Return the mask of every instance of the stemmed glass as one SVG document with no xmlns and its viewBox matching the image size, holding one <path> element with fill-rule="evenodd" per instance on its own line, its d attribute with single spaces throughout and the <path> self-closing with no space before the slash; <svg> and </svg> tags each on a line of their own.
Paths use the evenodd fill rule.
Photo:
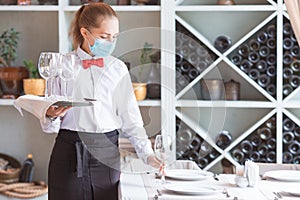
<svg viewBox="0 0 300 200">
<path fill-rule="evenodd" d="M 164 183 L 165 181 L 165 170 L 168 154 L 170 154 L 171 150 L 171 143 L 168 137 L 165 138 L 161 135 L 157 135 L 155 139 L 154 147 L 154 151 L 156 155 L 157 158 L 161 160 L 163 164 L 162 165 L 160 169 L 161 179 L 161 183 Z"/>
<path fill-rule="evenodd" d="M 52 86 L 50 83 L 50 93 L 48 96 L 48 91 L 49 85 L 48 87 L 49 81 L 49 80 L 57 75 L 58 68 L 61 64 L 61 55 L 60 53 L 48 52 L 41 52 L 39 57 L 38 66 L 39 74 L 40 74 L 42 78 L 44 78 L 46 82 L 45 92 L 45 96 L 47 99 L 47 97 L 52 95 Z"/>
<path fill-rule="evenodd" d="M 64 83 L 63 90 L 63 96 L 67 98 L 69 98 L 67 89 L 68 87 L 67 83 L 69 82 L 67 81 L 73 80 L 75 77 L 75 72 L 74 68 L 75 62 L 75 55 L 71 54 L 66 54 L 64 55 L 63 56 L 63 64 L 59 71 L 59 76 L 63 83 Z"/>
</svg>

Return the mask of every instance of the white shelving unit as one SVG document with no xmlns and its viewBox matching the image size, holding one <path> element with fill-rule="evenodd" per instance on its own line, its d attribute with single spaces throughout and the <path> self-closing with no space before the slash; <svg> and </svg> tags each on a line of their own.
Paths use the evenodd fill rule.
<svg viewBox="0 0 300 200">
<path fill-rule="evenodd" d="M 160 123 L 154 125 L 160 127 L 162 135 L 171 135 L 174 144 L 176 140 L 176 131 L 175 127 L 176 117 L 207 141 L 220 155 L 206 166 L 204 170 L 220 171 L 220 161 L 225 157 L 235 165 L 239 165 L 232 157 L 230 152 L 242 141 L 250 135 L 271 117 L 276 115 L 276 163 L 282 163 L 282 154 L 283 150 L 282 137 L 283 119 L 284 115 L 290 118 L 299 126 L 300 93 L 299 88 L 294 90 L 290 95 L 284 98 L 282 92 L 283 76 L 283 51 L 282 47 L 283 33 L 283 20 L 289 18 L 282 0 L 235 0 L 237 5 L 229 6 L 215 5 L 216 1 L 206 0 L 201 1 L 193 0 L 161 0 L 161 6 L 113 6 L 120 16 L 121 31 L 127 40 L 120 41 L 116 55 L 123 55 L 131 49 L 140 49 L 145 41 L 153 43 L 155 48 L 161 49 L 161 100 L 147 100 L 139 102 L 142 111 L 153 107 L 160 118 Z M 57 6 L 0 6 L 0 24 L 3 20 L 2 15 L 7 19 L 10 14 L 20 12 L 23 17 L 34 17 L 46 15 L 39 24 L 30 24 L 28 19 L 25 24 L 5 23 L 10 26 L 16 25 L 23 31 L 29 25 L 33 27 L 29 33 L 25 31 L 26 37 L 22 35 L 23 42 L 29 37 L 30 42 L 25 44 L 19 51 L 21 55 L 17 62 L 22 64 L 22 60 L 31 57 L 36 60 L 39 52 L 46 49 L 55 51 L 66 52 L 70 51 L 70 41 L 68 37 L 68 31 L 73 15 L 79 6 L 69 5 L 68 1 L 60 0 Z M 276 96 L 271 96 L 253 80 L 232 63 L 229 56 L 242 44 L 270 22 L 274 22 L 277 28 L 276 71 Z M 175 59 L 176 45 L 176 21 L 184 27 L 216 55 L 216 60 L 180 92 L 176 93 Z M 212 101 L 202 100 L 199 96 L 200 91 L 199 84 L 201 79 L 214 76 L 215 71 L 220 72 L 225 81 L 233 78 L 241 82 L 241 101 Z M 226 128 L 232 133 L 234 140 L 230 146 L 223 150 L 216 145 L 214 140 L 218 132 Z M 215 39 L 219 34 L 231 35 L 232 45 L 225 53 L 220 53 L 213 45 Z M 12 105 L 12 100 L 1 100 L 0 105 Z M 130 33 L 124 34 L 129 30 L 135 30 Z M 175 150 L 171 159 L 175 159 Z M 42 33 L 44 37 L 39 37 Z"/>
</svg>

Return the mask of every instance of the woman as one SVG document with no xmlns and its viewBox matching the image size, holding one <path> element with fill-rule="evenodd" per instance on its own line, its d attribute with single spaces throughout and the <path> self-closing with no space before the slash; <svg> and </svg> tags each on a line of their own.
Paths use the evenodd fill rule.
<svg viewBox="0 0 300 200">
<path fill-rule="evenodd" d="M 77 11 L 71 27 L 71 35 L 73 39 L 73 46 L 77 49 L 66 56 L 66 63 L 71 59 L 71 55 L 75 55 L 75 63 L 72 67 L 76 76 L 73 84 L 68 83 L 67 87 L 68 95 L 76 99 L 95 99 L 93 106 L 81 107 L 59 107 L 51 106 L 46 112 L 47 122 L 41 122 L 42 127 L 45 132 L 59 132 L 50 159 L 48 179 L 49 185 L 49 200 L 98 200 L 103 199 L 108 200 L 118 199 L 118 193 L 117 189 L 120 176 L 120 163 L 118 145 L 119 129 L 132 143 L 139 157 L 146 163 L 158 169 L 162 163 L 155 157 L 150 142 L 147 137 L 139 110 L 133 91 L 129 74 L 127 68 L 123 62 L 110 55 L 114 49 L 119 30 L 119 20 L 114 10 L 108 5 L 104 3 L 93 3 L 88 5 L 84 5 Z M 54 83 L 54 94 L 61 95 L 65 90 L 59 78 Z"/>
</svg>

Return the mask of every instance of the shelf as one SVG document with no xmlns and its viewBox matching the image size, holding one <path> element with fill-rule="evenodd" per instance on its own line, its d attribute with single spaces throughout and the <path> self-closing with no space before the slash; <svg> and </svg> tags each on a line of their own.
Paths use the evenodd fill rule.
<svg viewBox="0 0 300 200">
<path fill-rule="evenodd" d="M 124 12 L 128 11 L 131 12 L 137 12 L 154 11 L 160 11 L 161 9 L 161 7 L 159 6 L 140 6 L 130 5 L 128 6 L 112 6 L 113 9 L 118 12 L 124 11 Z M 63 8 L 64 10 L 65 11 L 70 12 L 74 12 L 78 10 L 81 6 L 79 5 L 76 5 L 72 6 L 67 6 Z"/>
<path fill-rule="evenodd" d="M 161 104 L 160 100 L 145 100 L 141 101 L 138 101 L 138 105 L 144 107 L 148 107 L 152 106 L 155 107 L 159 107 Z"/>
<path fill-rule="evenodd" d="M 277 9 L 277 7 L 270 5 L 237 5 L 231 6 L 213 5 L 192 5 L 188 6 L 176 6 L 175 10 L 178 11 L 186 11 L 190 12 L 197 11 L 203 11 L 207 12 L 212 11 L 253 11 L 276 11 Z"/>
<path fill-rule="evenodd" d="M 35 5 L 25 5 L 27 6 L 14 5 L 8 6 L 10 5 L 3 5 L 5 6 L 0 6 L 0 11 L 5 11 L 9 12 L 10 11 L 28 11 L 32 12 L 37 11 L 58 11 L 59 9 L 60 8 L 56 5 L 51 6 Z"/>
<path fill-rule="evenodd" d="M 12 106 L 13 105 L 14 99 L 0 99 L 0 106 Z"/>
<path fill-rule="evenodd" d="M 196 100 L 198 101 L 192 100 L 178 100 L 176 104 L 177 107 L 221 107 L 240 108 L 275 108 L 276 106 L 276 104 L 271 102 L 261 101 L 214 101 Z M 300 103 L 299 101 L 299 105 L 300 107 Z"/>
</svg>

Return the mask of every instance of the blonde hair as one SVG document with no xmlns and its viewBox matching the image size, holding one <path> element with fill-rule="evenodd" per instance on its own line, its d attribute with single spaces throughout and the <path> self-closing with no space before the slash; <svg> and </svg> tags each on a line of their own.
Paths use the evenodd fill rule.
<svg viewBox="0 0 300 200">
<path fill-rule="evenodd" d="M 72 22 L 70 30 L 69 35 L 72 39 L 72 42 L 73 48 L 77 48 L 79 45 L 83 43 L 84 39 L 82 35 L 81 36 L 80 28 L 84 27 L 85 28 L 89 30 L 92 28 L 99 28 L 104 18 L 109 17 L 114 17 L 118 18 L 116 12 L 112 9 L 110 5 L 109 5 L 105 3 L 100 2 L 96 3 L 92 3 L 84 5 L 81 6 L 79 10 L 75 13 L 75 16 Z"/>
</svg>

